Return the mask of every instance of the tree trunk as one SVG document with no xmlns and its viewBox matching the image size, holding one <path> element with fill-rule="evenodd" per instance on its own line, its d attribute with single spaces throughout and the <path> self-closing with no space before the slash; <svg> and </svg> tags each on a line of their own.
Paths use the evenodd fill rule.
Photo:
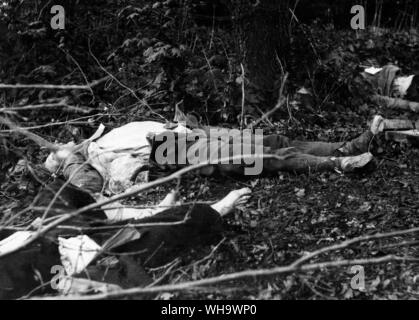
<svg viewBox="0 0 419 320">
<path fill-rule="evenodd" d="M 255 1 L 241 0 L 232 0 L 233 8 L 233 18 L 238 36 L 240 52 L 247 72 L 247 78 L 256 89 L 265 92 L 268 101 L 275 97 L 278 83 L 277 81 L 281 75 L 284 62 L 289 44 L 288 28 L 290 21 L 289 0 L 259 0 Z"/>
</svg>

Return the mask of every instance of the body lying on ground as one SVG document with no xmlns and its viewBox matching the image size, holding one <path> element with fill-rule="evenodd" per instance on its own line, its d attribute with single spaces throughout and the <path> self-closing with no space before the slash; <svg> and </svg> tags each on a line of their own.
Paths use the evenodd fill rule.
<svg viewBox="0 0 419 320">
<path fill-rule="evenodd" d="M 27 247 L 15 253 L 0 258 L 0 298 L 16 298 L 27 294 L 40 286 L 49 291 L 55 275 L 51 273 L 53 266 L 63 266 L 67 277 L 73 280 L 86 277 L 99 283 L 109 283 L 121 288 L 149 284 L 150 280 L 140 266 L 152 267 L 164 265 L 178 256 L 181 251 L 191 246 L 212 243 L 220 236 L 222 230 L 221 217 L 232 211 L 236 205 L 244 202 L 249 197 L 250 189 L 232 191 L 226 198 L 213 205 L 175 206 L 171 196 L 162 203 L 159 208 L 151 209 L 120 208 L 112 209 L 108 207 L 73 218 L 70 224 L 53 230 Z M 39 197 L 38 207 L 47 207 L 58 191 L 64 188 L 52 207 L 52 213 L 58 214 L 79 208 L 97 200 L 91 196 L 104 190 L 106 179 L 117 179 L 122 175 L 125 179 L 140 172 L 143 167 L 149 168 L 162 165 L 152 163 L 155 159 L 154 152 L 158 146 L 156 136 L 146 139 L 150 132 L 140 131 L 145 127 L 160 128 L 161 134 L 167 131 L 163 124 L 149 122 L 130 124 L 112 131 L 100 139 L 86 144 L 82 150 L 69 156 L 61 163 L 64 175 L 71 183 L 64 187 L 65 181 L 58 179 L 44 189 Z M 256 137 L 251 141 L 251 147 L 262 144 L 264 154 L 275 154 L 278 159 L 263 159 L 264 170 L 269 173 L 285 170 L 289 171 L 334 170 L 350 171 L 354 168 L 363 166 L 373 158 L 367 151 L 372 138 L 382 130 L 384 119 L 376 116 L 369 130 L 356 139 L 348 142 L 336 143 L 292 141 L 280 135 Z M 242 173 L 245 165 L 215 164 L 205 174 L 224 173 Z M 0 255 L 12 241 L 32 234 L 3 232 L 0 236 Z M 114 171 L 121 164 L 129 164 L 129 173 Z M 179 128 L 175 138 L 191 131 L 185 128 Z M 108 180 L 108 185 L 127 187 L 124 179 L 122 185 Z M 214 142 L 209 138 L 200 142 L 206 145 Z M 72 293 L 71 282 L 66 289 L 66 293 Z M 102 160 L 94 163 L 92 154 Z M 120 136 L 121 131 L 132 135 Z M 175 169 L 188 164 L 175 165 Z M 115 146 L 115 140 L 120 138 Z M 78 267 L 79 259 L 82 265 Z M 155 225 L 143 226 L 151 223 Z"/>
<path fill-rule="evenodd" d="M 419 111 L 419 79 L 418 75 L 402 75 L 398 67 L 390 64 L 382 68 L 368 68 L 361 74 L 363 79 L 359 79 L 355 81 L 359 85 L 356 85 L 358 94 L 362 92 L 367 95 L 373 103 L 385 108 L 403 110 L 418 113 Z"/>
<path fill-rule="evenodd" d="M 74 185 L 93 194 L 105 191 L 111 194 L 123 192 L 135 182 L 146 182 L 151 177 L 160 176 L 192 164 L 189 157 L 185 158 L 183 162 L 178 161 L 180 154 L 190 154 L 191 150 L 206 150 L 208 159 L 213 160 L 208 167 L 201 169 L 201 173 L 205 175 L 222 174 L 235 174 L 244 175 L 246 168 L 250 166 L 243 161 L 236 163 L 217 163 L 221 155 L 226 154 L 230 158 L 243 156 L 243 150 L 249 150 L 251 155 L 261 156 L 266 155 L 272 155 L 276 158 L 262 158 L 261 174 L 268 174 L 276 173 L 280 171 L 297 172 L 332 171 L 350 172 L 369 163 L 373 157 L 368 151 L 374 136 L 380 132 L 380 127 L 385 120 L 381 117 L 376 115 L 370 128 L 356 139 L 346 142 L 329 143 L 291 140 L 281 135 L 254 135 L 245 141 L 241 139 L 238 143 L 229 135 L 224 141 L 218 136 L 213 136 L 204 129 L 189 129 L 180 125 L 174 129 L 167 129 L 164 124 L 150 121 L 130 123 L 112 131 L 97 140 L 86 143 L 80 151 L 70 154 L 64 159 L 57 160 L 52 153 L 46 161 L 46 166 L 52 173 L 61 167 L 64 177 Z M 174 162 L 160 161 L 156 155 L 160 147 L 165 144 L 165 160 L 173 154 Z M 174 137 L 172 143 L 164 143 L 167 136 Z M 200 139 L 190 142 L 189 137 L 198 135 Z"/>
<path fill-rule="evenodd" d="M 389 64 L 381 68 L 374 68 L 374 67 L 365 69 L 362 75 L 371 86 L 374 92 L 380 95 L 385 96 L 404 99 L 411 101 L 419 102 L 419 76 L 414 74 L 406 75 L 401 74 L 401 69 L 394 65 Z"/>
</svg>

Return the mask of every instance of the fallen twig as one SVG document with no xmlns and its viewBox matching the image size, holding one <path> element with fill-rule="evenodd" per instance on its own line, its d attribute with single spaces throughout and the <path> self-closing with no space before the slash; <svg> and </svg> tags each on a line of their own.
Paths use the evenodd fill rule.
<svg viewBox="0 0 419 320">
<path fill-rule="evenodd" d="M 251 125 L 251 129 L 252 128 L 256 126 L 261 122 L 268 118 L 269 117 L 273 114 L 280 109 L 286 100 L 283 96 L 283 92 L 285 84 L 289 75 L 290 74 L 286 73 L 283 79 L 281 86 L 277 103 L 275 107 L 266 113 L 261 116 L 256 122 Z"/>
<path fill-rule="evenodd" d="M 240 64 L 242 72 L 242 98 L 241 115 L 240 128 L 242 131 L 244 122 L 244 117 L 245 99 L 245 71 L 243 65 L 244 64 Z"/>
<path fill-rule="evenodd" d="M 380 233 L 371 235 L 363 236 L 347 240 L 338 244 L 337 244 L 322 248 L 306 255 L 295 261 L 291 266 L 297 266 L 317 256 L 326 252 L 333 251 L 340 249 L 346 248 L 351 245 L 357 243 L 365 241 L 374 240 L 396 236 L 404 235 L 419 232 L 419 227 L 415 228 L 401 230 L 385 233 Z"/>
<path fill-rule="evenodd" d="M 46 148 L 52 152 L 56 152 L 59 150 L 59 146 L 50 142 L 39 136 L 29 131 L 24 128 L 19 127 L 11 121 L 8 119 L 0 116 L 0 124 L 3 124 L 10 128 L 11 132 L 17 132 L 27 137 L 32 140 L 40 146 Z"/>
<path fill-rule="evenodd" d="M 110 78 L 111 77 L 107 76 L 100 79 L 93 81 L 86 85 L 63 85 L 41 84 L 0 84 L 0 89 L 34 89 L 55 90 L 89 90 L 89 91 L 94 87 L 104 82 Z"/>
<path fill-rule="evenodd" d="M 0 112 L 24 111 L 31 110 L 47 109 L 56 108 L 62 108 L 66 110 L 67 111 L 78 113 L 88 114 L 88 113 L 92 112 L 93 109 L 87 107 L 83 108 L 75 106 L 70 105 L 66 103 L 63 101 L 64 102 L 52 103 L 39 104 L 33 105 L 29 105 L 18 107 L 8 107 L 0 108 Z"/>
<path fill-rule="evenodd" d="M 85 121 L 81 121 L 79 120 L 87 119 L 91 119 L 95 117 L 99 117 L 94 121 L 96 121 L 103 117 L 108 116 L 113 116 L 122 115 L 119 113 L 115 113 L 113 114 L 92 114 L 94 115 L 80 117 L 75 119 L 58 122 L 54 122 L 41 125 L 32 126 L 28 127 L 22 127 L 22 129 L 29 130 L 39 129 L 49 127 L 63 125 L 87 125 L 92 126 L 93 122 Z M 0 133 L 9 133 L 14 131 L 11 129 L 9 130 L 0 130 Z"/>
<path fill-rule="evenodd" d="M 395 261 L 408 262 L 417 262 L 419 259 L 408 257 L 401 257 L 393 255 L 388 255 L 380 258 L 372 258 L 348 260 L 330 261 L 299 266 L 292 266 L 292 265 L 277 267 L 269 269 L 249 270 L 233 273 L 218 276 L 194 281 L 189 281 L 176 284 L 171 284 L 145 288 L 133 288 L 102 294 L 98 294 L 86 296 L 75 295 L 71 296 L 64 296 L 41 298 L 33 298 L 40 300 L 73 300 L 89 300 L 112 299 L 149 293 L 182 291 L 205 286 L 222 283 L 235 280 L 241 280 L 249 278 L 253 278 L 273 276 L 289 273 L 297 271 L 304 272 L 327 268 L 344 266 L 357 265 L 378 264 Z"/>
<path fill-rule="evenodd" d="M 111 78 L 115 81 L 122 87 L 129 91 L 132 95 L 134 97 L 143 105 L 146 106 L 149 111 L 154 114 L 158 116 L 167 122 L 168 120 L 162 115 L 154 111 L 150 106 L 145 99 L 141 99 L 136 93 L 135 90 L 132 89 L 123 83 L 118 79 L 104 67 L 93 53 L 91 50 L 90 44 L 90 40 L 89 38 L 88 46 L 89 52 L 92 57 L 96 62 L 101 69 L 107 74 L 108 74 L 107 78 Z"/>
</svg>

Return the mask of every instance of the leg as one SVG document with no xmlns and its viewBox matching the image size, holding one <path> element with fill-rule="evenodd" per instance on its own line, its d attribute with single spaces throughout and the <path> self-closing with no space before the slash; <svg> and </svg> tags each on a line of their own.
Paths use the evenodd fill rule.
<svg viewBox="0 0 419 320">
<path fill-rule="evenodd" d="M 106 206 L 103 206 L 102 208 L 106 215 L 108 219 L 113 222 L 124 221 L 132 219 L 136 220 L 151 217 L 175 205 L 176 201 L 177 194 L 174 190 L 168 194 L 158 206 L 149 208 L 135 208 L 127 207 L 123 206 L 120 202 L 114 202 Z M 104 199 L 104 197 L 100 197 L 98 200 Z"/>
<path fill-rule="evenodd" d="M 222 200 L 211 206 L 206 205 L 182 206 L 174 207 L 163 211 L 151 217 L 132 222 L 137 224 L 152 223 L 169 223 L 165 225 L 156 225 L 148 227 L 139 227 L 138 230 L 141 234 L 141 238 L 117 248 L 117 252 L 139 252 L 136 258 L 140 258 L 143 265 L 152 267 L 164 265 L 176 258 L 184 251 L 197 246 L 211 244 L 218 240 L 223 229 L 221 217 L 232 211 L 237 205 L 244 204 L 249 197 L 250 189 L 246 188 L 231 192 Z"/>
<path fill-rule="evenodd" d="M 127 223 L 138 224 L 153 224 L 149 226 L 136 227 L 141 235 L 140 239 L 132 241 L 112 250 L 118 253 L 131 252 L 136 252 L 135 259 L 143 266 L 152 267 L 156 267 L 167 264 L 182 255 L 185 250 L 199 246 L 214 243 L 220 236 L 223 229 L 221 217 L 219 213 L 208 205 L 197 205 L 191 206 L 177 206 L 163 211 L 153 216 L 138 220 L 123 222 L 118 222 L 114 225 L 119 225 L 123 226 Z"/>
<path fill-rule="evenodd" d="M 214 210 L 218 212 L 221 216 L 225 216 L 231 212 L 239 205 L 246 203 L 250 197 L 251 191 L 249 188 L 244 188 L 239 190 L 235 190 L 231 192 L 224 198 L 218 202 L 211 206 Z"/>
<path fill-rule="evenodd" d="M 264 158 L 262 165 L 262 172 L 267 173 L 275 173 L 279 171 L 284 171 L 300 173 L 303 172 L 318 172 L 340 170 L 344 172 L 350 172 L 357 168 L 363 167 L 373 159 L 371 153 L 364 153 L 356 157 L 334 157 L 330 155 L 320 156 L 301 152 L 294 147 L 278 149 L 274 150 L 268 147 L 263 147 L 261 151 L 256 149 L 255 144 L 247 145 L 240 146 L 244 149 L 251 150 L 252 155 L 261 152 L 268 155 L 274 155 L 278 158 Z M 246 164 L 242 163 L 240 164 L 217 164 L 213 166 L 220 172 L 228 174 L 232 173 L 235 174 L 244 175 Z M 236 150 L 229 145 L 220 148 L 230 148 L 226 151 L 232 157 L 241 155 L 241 149 Z"/>
<path fill-rule="evenodd" d="M 369 148 L 371 142 L 374 136 L 371 131 L 367 131 L 358 137 L 350 141 L 346 142 L 339 142 L 335 143 L 321 142 L 295 141 L 291 141 L 290 145 L 295 148 L 300 152 L 316 156 L 345 156 L 358 155 L 367 152 Z"/>
<path fill-rule="evenodd" d="M 275 134 L 264 137 L 262 141 L 264 146 L 272 149 L 273 150 L 292 147 L 298 152 L 315 156 L 346 156 L 362 154 L 368 151 L 368 147 L 374 135 L 370 130 L 353 140 L 346 142 L 340 142 L 334 143 L 310 141 L 299 141 L 297 140 L 291 141 L 286 137 Z M 260 143 L 260 139 L 255 141 Z"/>
<path fill-rule="evenodd" d="M 316 142 L 294 141 L 290 142 L 290 146 L 294 147 L 300 152 L 317 156 L 353 156 L 362 154 L 368 152 L 374 136 L 380 133 L 385 129 L 386 121 L 383 117 L 378 115 L 374 117 L 369 129 L 358 137 L 350 141 L 346 142 L 331 143 L 323 142 Z"/>
<path fill-rule="evenodd" d="M 368 164 L 373 158 L 372 154 L 368 153 L 364 153 L 358 156 L 346 157 L 315 156 L 310 154 L 306 154 L 298 152 L 293 148 L 277 150 L 274 154 L 278 156 L 278 159 L 268 159 L 264 160 L 264 171 L 272 173 L 279 171 L 284 171 L 300 173 L 309 172 L 314 172 L 333 171 L 336 169 L 345 172 L 351 172 L 358 168 L 361 168 Z"/>
<path fill-rule="evenodd" d="M 65 212 L 70 212 L 89 205 L 95 203 L 96 199 L 89 193 L 82 189 L 67 183 L 65 180 L 58 178 L 42 188 L 34 201 L 33 205 L 36 207 L 47 207 L 51 205 L 51 201 L 56 197 L 57 193 L 61 190 L 61 192 L 52 205 L 51 209 L 48 214 L 48 217 L 59 215 Z M 104 212 L 100 210 L 93 210 L 74 217 L 67 223 L 71 225 L 79 225 L 84 226 L 97 221 L 107 220 Z M 36 215 L 41 216 L 44 210 L 40 211 L 36 211 Z M 59 229 L 54 228 L 50 233 L 55 233 L 59 232 Z"/>
<path fill-rule="evenodd" d="M 339 167 L 339 162 L 337 158 L 331 157 L 326 157 L 316 156 L 299 152 L 294 148 L 287 148 L 275 151 L 274 154 L 280 158 L 276 159 L 268 159 L 264 160 L 264 169 L 266 172 L 273 173 L 280 171 L 295 172 L 306 172 L 329 171 L 333 171 L 334 169 Z"/>
</svg>

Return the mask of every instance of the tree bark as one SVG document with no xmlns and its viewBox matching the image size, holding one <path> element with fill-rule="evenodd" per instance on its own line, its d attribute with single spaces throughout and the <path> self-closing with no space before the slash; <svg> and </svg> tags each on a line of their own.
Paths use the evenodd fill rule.
<svg viewBox="0 0 419 320">
<path fill-rule="evenodd" d="M 281 76 L 284 62 L 289 44 L 288 28 L 290 21 L 289 4 L 289 0 L 258 0 L 254 2 L 246 0 L 231 0 L 234 5 L 233 12 L 233 18 L 238 36 L 240 52 L 246 68 L 247 74 L 247 78 L 253 86 L 265 92 L 271 98 L 275 98 L 271 95 L 278 85 L 277 81 Z"/>
</svg>

